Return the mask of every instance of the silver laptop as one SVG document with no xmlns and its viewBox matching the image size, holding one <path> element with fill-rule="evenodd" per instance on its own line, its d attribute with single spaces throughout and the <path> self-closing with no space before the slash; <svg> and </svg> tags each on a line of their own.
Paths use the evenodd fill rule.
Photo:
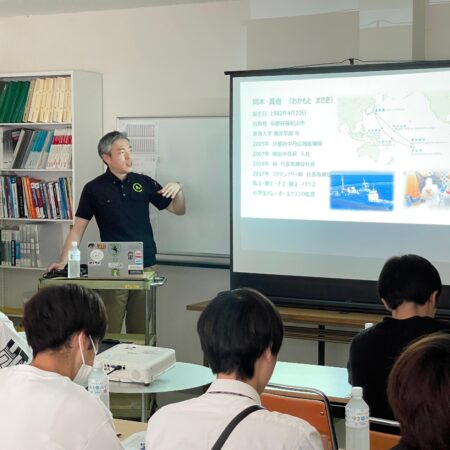
<svg viewBox="0 0 450 450">
<path fill-rule="evenodd" d="M 88 242 L 87 247 L 88 273 L 89 278 L 123 279 L 130 278 L 143 278 L 144 269 L 143 246 L 143 242 Z"/>
</svg>

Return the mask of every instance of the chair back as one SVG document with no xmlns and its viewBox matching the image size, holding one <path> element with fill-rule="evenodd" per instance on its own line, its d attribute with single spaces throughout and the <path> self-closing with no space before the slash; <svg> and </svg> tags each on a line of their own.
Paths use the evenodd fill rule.
<svg viewBox="0 0 450 450">
<path fill-rule="evenodd" d="M 324 393 L 316 389 L 286 386 L 282 385 L 269 384 L 264 392 L 261 396 L 262 405 L 269 411 L 275 411 L 291 415 L 302 419 L 311 424 L 318 431 L 321 436 L 324 447 L 324 450 L 338 450 L 337 440 L 332 417 L 331 407 L 328 399 Z"/>
<path fill-rule="evenodd" d="M 401 437 L 397 434 L 392 434 L 385 432 L 370 430 L 370 450 L 389 450 L 400 442 Z M 386 427 L 390 427 L 394 430 L 399 430 L 400 428 L 399 423 L 395 421 L 383 419 L 372 417 L 370 417 L 370 423 L 372 424 L 383 425 L 386 429 Z"/>
</svg>

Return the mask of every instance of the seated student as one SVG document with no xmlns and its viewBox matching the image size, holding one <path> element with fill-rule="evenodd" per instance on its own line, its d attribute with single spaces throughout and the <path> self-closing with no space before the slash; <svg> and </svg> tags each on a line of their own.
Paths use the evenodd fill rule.
<svg viewBox="0 0 450 450">
<path fill-rule="evenodd" d="M 450 335 L 446 333 L 436 333 L 420 339 L 409 346 L 401 355 L 396 362 L 390 374 L 388 382 L 388 397 L 396 418 L 400 424 L 402 437 L 399 445 L 392 450 L 448 450 L 450 446 Z"/>
<path fill-rule="evenodd" d="M 223 449 L 323 449 L 321 440 L 317 431 L 305 421 L 288 415 L 260 409 L 260 397 L 273 372 L 283 337 L 283 327 L 281 319 L 273 304 L 259 292 L 249 289 L 238 289 L 218 294 L 202 312 L 197 327 L 203 351 L 217 377 L 206 393 L 197 398 L 163 407 L 150 418 L 146 440 L 146 447 L 154 450 L 171 449 L 211 449 L 229 423 L 243 410 L 256 406 L 257 410 L 244 418 L 232 431 L 224 444 Z"/>
<path fill-rule="evenodd" d="M 363 396 L 370 407 L 370 416 L 394 420 L 394 416 L 388 403 L 386 389 L 389 372 L 402 350 L 410 343 L 418 337 L 450 328 L 449 324 L 434 318 L 437 302 L 442 286 L 439 274 L 435 267 L 425 258 L 415 255 L 406 255 L 398 257 L 393 257 L 386 262 L 380 274 L 378 282 L 378 293 L 386 309 L 391 312 L 391 317 L 385 317 L 382 322 L 368 329 L 362 331 L 354 337 L 351 344 L 348 364 L 349 384 L 363 387 Z"/>
<path fill-rule="evenodd" d="M 31 449 L 42 450 L 64 449 L 69 450 L 114 450 L 123 448 L 116 436 L 111 414 L 107 408 L 84 388 L 95 357 L 96 349 L 106 330 L 107 322 L 104 305 L 98 294 L 80 286 L 68 284 L 44 289 L 35 294 L 24 306 L 24 325 L 28 341 L 34 353 L 34 358 L 30 365 L 17 365 L 0 370 L 0 421 L 1 425 L 0 444 L 1 449 L 27 450 Z"/>
<path fill-rule="evenodd" d="M 30 362 L 32 357 L 32 353 L 25 339 L 17 333 L 11 320 L 4 314 L 0 312 L 0 369 L 17 364 L 25 364 Z"/>
</svg>

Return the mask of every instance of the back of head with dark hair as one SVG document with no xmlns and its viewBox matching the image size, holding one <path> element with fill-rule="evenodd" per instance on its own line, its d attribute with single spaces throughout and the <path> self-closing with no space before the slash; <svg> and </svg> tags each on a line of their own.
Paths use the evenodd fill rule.
<svg viewBox="0 0 450 450">
<path fill-rule="evenodd" d="M 283 338 L 283 327 L 281 317 L 270 300 L 260 293 L 252 289 L 243 288 L 219 293 L 208 305 L 200 316 L 197 327 L 203 351 L 208 360 L 213 373 L 235 373 L 244 381 L 253 377 L 255 362 L 267 348 L 271 348 L 272 355 L 278 354 Z"/>
<path fill-rule="evenodd" d="M 384 299 L 390 309 L 394 310 L 405 301 L 410 301 L 420 305 L 425 304 L 433 292 L 437 290 L 437 298 L 441 292 L 442 286 L 441 280 L 437 270 L 428 260 L 420 256 L 411 254 L 398 257 L 392 257 L 385 263 L 381 271 L 378 282 L 378 291 L 380 298 Z"/>
<path fill-rule="evenodd" d="M 390 374 L 388 382 L 388 398 L 396 419 L 400 422 L 402 439 L 407 448 L 422 450 L 448 450 L 450 443 L 450 333 L 434 333 L 418 340 L 405 349 L 396 362 Z"/>
<path fill-rule="evenodd" d="M 98 294 L 90 289 L 74 284 L 68 284 L 60 286 L 48 287 L 37 292 L 26 304 L 24 310 L 24 326 L 29 344 L 32 348 L 35 357 L 39 352 L 47 350 L 57 350 L 68 343 L 73 333 L 83 331 L 95 341 L 101 340 L 106 332 L 107 322 L 106 312 L 103 302 Z"/>
</svg>

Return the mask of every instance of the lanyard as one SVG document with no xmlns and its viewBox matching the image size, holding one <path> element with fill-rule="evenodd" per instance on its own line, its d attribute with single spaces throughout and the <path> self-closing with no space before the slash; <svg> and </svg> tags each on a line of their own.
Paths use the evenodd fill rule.
<svg viewBox="0 0 450 450">
<path fill-rule="evenodd" d="M 254 401 L 256 400 L 250 396 L 243 394 L 235 392 L 223 391 L 211 391 L 207 393 L 210 394 L 219 394 L 232 395 L 247 398 Z"/>
</svg>

